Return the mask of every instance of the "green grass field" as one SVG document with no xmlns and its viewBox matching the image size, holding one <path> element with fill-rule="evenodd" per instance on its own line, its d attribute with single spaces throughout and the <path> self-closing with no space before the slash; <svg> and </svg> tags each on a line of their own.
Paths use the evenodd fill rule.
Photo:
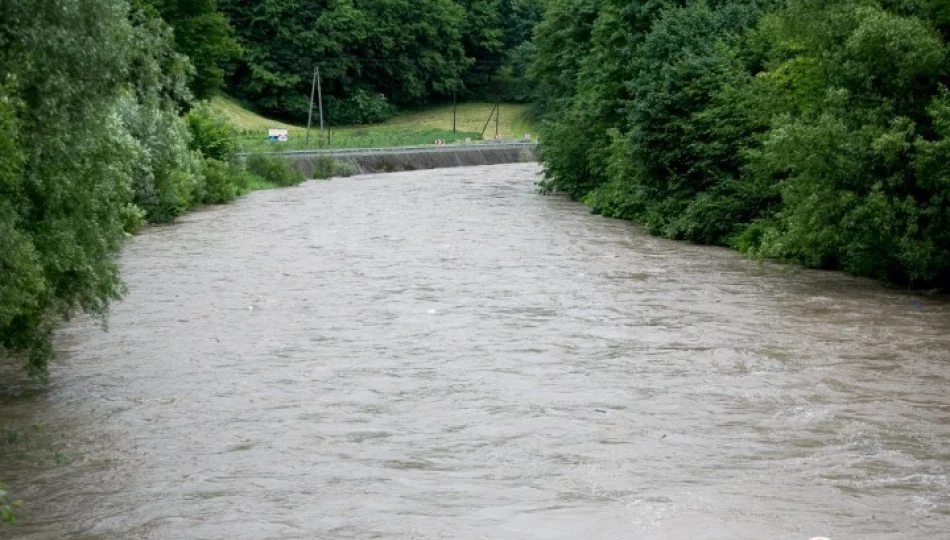
<svg viewBox="0 0 950 540">
<path fill-rule="evenodd" d="M 476 140 L 487 121 L 485 139 L 493 139 L 495 132 L 495 119 L 487 122 L 494 105 L 490 103 L 464 103 L 457 106 L 457 132 L 452 131 L 452 105 L 440 105 L 400 111 L 395 117 L 384 123 L 371 125 L 334 127 L 329 129 L 329 146 L 335 148 L 363 148 L 433 144 L 436 139 L 443 139 L 448 143 L 465 141 L 466 136 Z M 268 119 L 249 110 L 233 100 L 222 96 L 212 99 L 212 108 L 227 117 L 241 132 L 242 147 L 246 151 L 272 151 L 327 147 L 327 133 L 321 141 L 318 126 L 312 127 L 310 145 L 305 144 L 306 128 Z M 526 117 L 528 105 L 518 104 L 502 104 L 499 122 L 499 134 L 506 139 L 521 139 L 527 134 L 536 139 L 536 129 Z M 270 128 L 288 129 L 289 142 L 281 143 L 267 141 L 267 133 Z"/>
</svg>

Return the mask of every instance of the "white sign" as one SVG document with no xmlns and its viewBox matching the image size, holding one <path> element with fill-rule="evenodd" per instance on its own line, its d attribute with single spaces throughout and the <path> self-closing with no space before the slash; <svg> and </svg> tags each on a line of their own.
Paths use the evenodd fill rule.
<svg viewBox="0 0 950 540">
<path fill-rule="evenodd" d="M 531 140 L 531 134 L 529 133 L 527 133 L 524 135 L 524 139 L 527 140 Z"/>
<path fill-rule="evenodd" d="M 288 129 L 269 129 L 268 134 L 268 141 L 275 141 L 286 142 L 288 139 Z"/>
</svg>

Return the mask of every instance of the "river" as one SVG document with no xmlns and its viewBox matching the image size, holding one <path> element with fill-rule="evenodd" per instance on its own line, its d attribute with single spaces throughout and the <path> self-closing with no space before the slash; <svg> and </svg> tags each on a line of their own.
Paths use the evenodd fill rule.
<svg viewBox="0 0 950 540">
<path fill-rule="evenodd" d="M 631 223 L 592 216 L 579 203 L 536 193 L 537 164 L 517 164 L 362 176 L 251 194 L 235 204 L 192 213 L 174 225 L 149 228 L 126 247 L 121 262 L 130 293 L 113 311 L 107 332 L 91 320 L 74 320 L 58 334 L 59 355 L 48 390 L 0 404 L 0 425 L 42 424 L 42 435 L 69 459 L 5 461 L 0 475 L 27 503 L 17 527 L 0 528 L 3 539 L 483 539 L 806 540 L 819 535 L 838 540 L 950 538 L 950 304 L 841 275 L 753 261 L 731 251 L 652 238 Z"/>
</svg>

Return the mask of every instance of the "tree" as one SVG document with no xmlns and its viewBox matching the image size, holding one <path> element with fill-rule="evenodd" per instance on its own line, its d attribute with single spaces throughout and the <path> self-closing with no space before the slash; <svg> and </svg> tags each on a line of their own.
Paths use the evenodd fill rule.
<svg viewBox="0 0 950 540">
<path fill-rule="evenodd" d="M 467 86 L 475 86 L 489 84 L 494 74 L 499 68 L 504 55 L 502 20 L 500 9 L 500 0 L 454 0 L 466 12 L 461 24 L 461 37 L 466 56 L 474 60 L 473 68 L 466 74 L 465 81 Z"/>
<path fill-rule="evenodd" d="M 509 51 L 533 39 L 534 29 L 542 17 L 544 6 L 544 0 L 501 0 L 499 8 L 502 24 L 502 41 L 505 49 Z"/>
<path fill-rule="evenodd" d="M 3 3 L 0 21 L 0 72 L 6 74 L 0 90 L 0 230 L 0 353 L 25 360 L 31 374 L 43 376 L 52 353 L 51 334 L 55 317 L 68 317 L 78 309 L 102 316 L 111 301 L 123 293 L 114 254 L 123 240 L 131 199 L 131 142 L 113 113 L 128 71 L 128 43 L 132 35 L 125 3 L 119 0 L 48 1 L 10 0 Z"/>
<path fill-rule="evenodd" d="M 235 38 L 235 33 L 226 16 L 218 9 L 217 0 L 142 0 L 155 7 L 164 19 L 174 30 L 174 38 L 177 51 L 189 57 L 195 69 L 190 81 L 191 90 L 197 99 L 206 99 L 217 93 L 224 85 L 225 67 L 240 56 L 241 50 Z"/>
<path fill-rule="evenodd" d="M 948 47 L 935 21 L 927 19 L 932 4 L 909 10 L 908 4 L 849 2 L 827 5 L 811 0 L 796 0 L 782 13 L 772 35 L 773 67 L 764 79 L 775 84 L 775 95 L 793 105 L 788 114 L 777 117 L 761 151 L 753 155 L 756 174 L 781 185 L 782 209 L 773 216 L 758 221 L 744 237 L 744 248 L 757 255 L 789 260 L 816 267 L 844 269 L 852 273 L 908 284 L 950 284 L 950 237 L 946 232 L 950 221 L 944 201 L 947 195 L 946 169 L 936 163 L 947 161 L 945 84 L 948 67 Z M 799 83 L 792 85 L 783 82 L 791 77 Z"/>
</svg>

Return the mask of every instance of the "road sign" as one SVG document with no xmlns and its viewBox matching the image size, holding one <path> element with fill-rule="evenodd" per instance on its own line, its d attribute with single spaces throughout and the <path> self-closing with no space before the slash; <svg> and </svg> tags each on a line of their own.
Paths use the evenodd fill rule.
<svg viewBox="0 0 950 540">
<path fill-rule="evenodd" d="M 268 141 L 275 141 L 286 142 L 288 139 L 288 129 L 269 129 L 268 134 Z"/>
</svg>

